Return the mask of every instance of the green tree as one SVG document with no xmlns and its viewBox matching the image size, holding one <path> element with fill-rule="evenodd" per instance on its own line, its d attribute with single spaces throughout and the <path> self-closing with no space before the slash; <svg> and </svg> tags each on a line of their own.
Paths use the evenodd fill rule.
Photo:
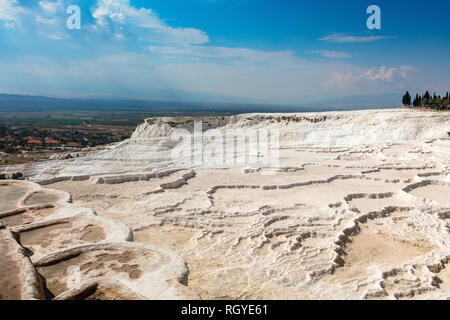
<svg viewBox="0 0 450 320">
<path fill-rule="evenodd" d="M 421 105 L 424 107 L 428 107 L 429 105 L 429 101 L 431 101 L 424 96 L 421 101 Z"/>
<path fill-rule="evenodd" d="M 441 102 L 442 109 L 448 109 L 449 105 L 449 100 L 445 97 L 444 97 Z"/>
<path fill-rule="evenodd" d="M 416 96 L 413 102 L 413 106 L 416 107 L 420 106 L 420 99 L 418 94 L 416 94 Z"/>
<path fill-rule="evenodd" d="M 20 180 L 23 176 L 24 175 L 20 172 L 19 172 L 12 174 L 11 179 L 14 180 Z"/>
<path fill-rule="evenodd" d="M 404 106 L 410 106 L 411 104 L 411 97 L 408 91 L 407 91 L 403 97 L 402 102 Z"/>
<path fill-rule="evenodd" d="M 14 148 L 10 146 L 6 146 L 3 150 L 3 152 L 10 154 L 13 154 L 17 152 L 18 151 Z"/>
</svg>

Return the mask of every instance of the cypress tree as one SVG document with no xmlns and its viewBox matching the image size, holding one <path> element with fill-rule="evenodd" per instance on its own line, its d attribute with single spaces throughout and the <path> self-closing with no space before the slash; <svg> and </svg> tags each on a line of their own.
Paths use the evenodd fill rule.
<svg viewBox="0 0 450 320">
<path fill-rule="evenodd" d="M 417 93 L 416 96 L 413 102 L 413 106 L 416 107 L 418 107 L 420 104 L 419 96 Z"/>
<path fill-rule="evenodd" d="M 410 106 L 411 104 L 411 97 L 408 91 L 407 91 L 403 97 L 402 102 L 404 106 Z"/>
</svg>

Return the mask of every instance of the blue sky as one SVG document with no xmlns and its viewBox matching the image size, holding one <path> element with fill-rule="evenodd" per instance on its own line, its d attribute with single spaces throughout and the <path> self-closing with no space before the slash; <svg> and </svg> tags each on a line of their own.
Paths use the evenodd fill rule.
<svg viewBox="0 0 450 320">
<path fill-rule="evenodd" d="M 161 90 L 173 91 L 179 99 L 189 92 L 195 92 L 234 97 L 242 101 L 296 104 L 352 95 L 430 90 L 440 92 L 450 90 L 450 30 L 448 26 L 450 2 L 445 0 L 409 1 L 397 0 L 381 1 L 349 0 L 343 1 L 325 0 L 154 0 L 0 0 L 0 92 L 71 97 L 76 96 L 110 96 L 156 98 Z M 81 30 L 66 29 L 67 9 L 68 5 L 78 5 L 81 9 Z M 381 8 L 381 30 L 369 30 L 366 25 L 368 6 L 374 4 Z"/>
</svg>

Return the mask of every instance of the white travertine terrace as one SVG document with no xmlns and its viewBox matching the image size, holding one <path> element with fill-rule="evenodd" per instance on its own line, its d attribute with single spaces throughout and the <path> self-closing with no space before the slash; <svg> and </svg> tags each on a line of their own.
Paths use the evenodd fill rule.
<svg viewBox="0 0 450 320">
<path fill-rule="evenodd" d="M 72 197 L 67 192 L 43 188 L 34 182 L 2 181 L 0 185 L 0 196 L 2 188 L 14 187 L 25 189 L 24 195 L 16 199 L 16 208 L 0 213 L 0 234 L 2 242 L 2 251 L 0 293 L 2 299 L 75 299 L 198 299 L 197 294 L 185 287 L 189 271 L 184 260 L 172 251 L 149 245 L 134 243 L 132 231 L 123 223 L 99 216 L 92 210 L 72 204 Z M 79 273 L 79 281 L 71 285 L 71 268 L 75 268 Z"/>
<path fill-rule="evenodd" d="M 365 146 L 373 146 L 366 152 L 371 152 L 381 160 L 383 156 L 383 147 L 391 143 L 409 142 L 414 144 L 441 138 L 448 138 L 450 122 L 448 114 L 405 110 L 374 110 L 343 112 L 308 113 L 294 114 L 247 114 L 228 117 L 185 118 L 158 118 L 150 119 L 138 126 L 131 138 L 96 154 L 82 158 L 60 161 L 53 161 L 23 166 L 21 171 L 40 180 L 58 177 L 76 177 L 76 179 L 85 179 L 97 175 L 121 175 L 158 173 L 162 171 L 180 169 L 180 159 L 173 159 L 171 153 L 177 142 L 170 139 L 175 130 L 181 128 L 191 129 L 195 120 L 202 120 L 204 130 L 215 129 L 236 131 L 250 129 L 280 129 L 280 148 L 340 148 L 344 150 L 351 148 L 364 152 Z M 436 142 L 428 147 L 434 149 L 444 148 Z M 18 167 L 6 168 L 6 172 L 14 172 Z"/>
<path fill-rule="evenodd" d="M 23 166 L 21 170 L 40 187 L 30 182 L 22 183 L 35 192 L 49 192 L 61 199 L 52 204 L 34 204 L 29 191 L 21 201 L 20 206 L 32 203 L 28 208 L 13 209 L 0 216 L 0 222 L 14 221 L 12 213 L 25 216 L 18 226 L 7 226 L 10 230 L 21 234 L 24 244 L 37 251 L 31 261 L 60 299 L 95 297 L 112 298 L 186 298 L 199 296 L 205 299 L 445 299 L 450 297 L 450 113 L 403 110 L 373 110 L 365 111 L 288 114 L 255 114 L 197 119 L 184 117 L 149 119 L 138 127 L 131 138 L 97 154 L 82 158 Z M 182 159 L 170 157 L 177 143 L 170 138 L 176 128 L 191 129 L 195 120 L 203 120 L 204 130 L 278 129 L 280 134 L 280 167 L 271 169 L 263 165 L 211 165 L 207 156 L 203 164 L 182 165 Z M 83 267 L 85 281 L 81 288 L 67 289 L 63 284 L 67 277 L 62 271 L 70 262 L 74 254 L 76 263 Z M 66 235 L 48 242 L 39 232 L 33 233 L 32 224 L 58 234 L 58 225 L 72 231 L 73 238 Z M 116 250 L 129 253 L 131 261 L 112 264 L 106 269 L 92 267 L 90 263 L 109 264 L 100 257 L 117 257 Z M 159 273 L 140 259 L 150 254 L 159 256 L 162 262 Z M 54 209 L 39 219 L 36 210 L 50 205 Z M 146 281 L 133 281 L 138 274 Z M 129 241 L 132 230 L 135 244 Z M 104 278 L 95 276 L 99 269 Z"/>
</svg>

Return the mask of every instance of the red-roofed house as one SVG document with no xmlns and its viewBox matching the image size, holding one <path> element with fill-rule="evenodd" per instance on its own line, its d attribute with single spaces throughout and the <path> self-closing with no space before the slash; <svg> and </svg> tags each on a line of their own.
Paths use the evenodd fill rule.
<svg viewBox="0 0 450 320">
<path fill-rule="evenodd" d="M 28 140 L 27 143 L 30 144 L 36 144 L 34 145 L 40 144 L 38 145 L 42 144 L 42 140 L 38 139 L 30 139 L 32 140 Z"/>
<path fill-rule="evenodd" d="M 78 148 L 82 148 L 82 145 L 76 142 L 69 142 L 65 144 L 65 146 L 70 147 Z"/>
<path fill-rule="evenodd" d="M 2 138 L 1 137 L 0 141 L 5 142 L 12 142 L 14 140 L 11 136 L 7 136 Z"/>
<path fill-rule="evenodd" d="M 45 143 L 49 145 L 58 145 L 59 143 L 59 141 L 58 140 L 50 139 L 46 138 L 48 139 L 45 139 Z"/>
<path fill-rule="evenodd" d="M 40 138 L 33 136 L 28 136 L 23 139 L 27 141 L 32 140 L 39 140 Z"/>
</svg>

